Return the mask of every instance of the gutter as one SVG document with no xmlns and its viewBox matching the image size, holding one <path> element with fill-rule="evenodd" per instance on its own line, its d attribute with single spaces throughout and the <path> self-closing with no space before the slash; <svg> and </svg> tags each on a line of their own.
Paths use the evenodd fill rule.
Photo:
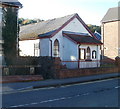
<svg viewBox="0 0 120 109">
<path fill-rule="evenodd" d="M 52 41 L 49 37 L 51 48 L 51 58 L 52 56 Z"/>
<path fill-rule="evenodd" d="M 78 46 L 78 69 L 80 68 L 80 64 L 79 61 L 80 57 L 79 56 L 80 56 L 79 52 L 80 53 L 79 51 L 80 47 L 80 43 Z"/>
</svg>

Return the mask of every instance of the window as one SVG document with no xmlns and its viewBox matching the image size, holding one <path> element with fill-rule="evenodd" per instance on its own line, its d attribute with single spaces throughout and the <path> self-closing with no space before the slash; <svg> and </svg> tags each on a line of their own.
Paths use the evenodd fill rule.
<svg viewBox="0 0 120 109">
<path fill-rule="evenodd" d="M 59 57 L 59 41 L 56 39 L 54 43 L 54 55 L 55 57 Z"/>
<path fill-rule="evenodd" d="M 40 49 L 39 44 L 40 43 L 35 43 L 34 46 L 34 56 L 39 56 L 39 51 L 40 53 L 39 47 Z"/>
<path fill-rule="evenodd" d="M 97 54 L 95 50 L 93 50 L 92 53 L 92 58 L 95 59 L 96 59 L 97 55 L 96 57 Z"/>
<path fill-rule="evenodd" d="M 90 47 L 87 47 L 87 51 L 86 56 L 87 59 L 91 59 L 91 52 Z"/>
<path fill-rule="evenodd" d="M 86 59 L 86 50 L 82 48 L 80 48 L 79 51 L 79 60 L 83 60 Z"/>
</svg>

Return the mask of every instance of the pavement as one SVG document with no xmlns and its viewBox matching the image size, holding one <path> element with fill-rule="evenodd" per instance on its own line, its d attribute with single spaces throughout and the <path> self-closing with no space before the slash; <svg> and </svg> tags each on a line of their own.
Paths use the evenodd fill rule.
<svg viewBox="0 0 120 109">
<path fill-rule="evenodd" d="M 75 84 L 88 82 L 102 80 L 107 79 L 120 77 L 120 73 L 112 73 L 108 74 L 102 74 L 96 75 L 86 76 L 73 78 L 61 79 L 56 79 L 44 80 L 40 81 L 24 82 L 8 83 L 1 84 L 0 82 L 0 87 L 2 87 L 2 89 L 0 93 L 7 92 L 13 92 L 17 91 L 28 90 L 38 88 L 43 88 L 54 87 L 58 87 L 62 86 Z"/>
</svg>

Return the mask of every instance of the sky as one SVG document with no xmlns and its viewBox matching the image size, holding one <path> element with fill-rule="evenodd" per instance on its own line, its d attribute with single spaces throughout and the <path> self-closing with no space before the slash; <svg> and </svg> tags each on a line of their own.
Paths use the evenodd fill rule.
<svg viewBox="0 0 120 109">
<path fill-rule="evenodd" d="M 119 0 L 19 0 L 19 2 L 21 2 L 23 6 L 23 8 L 19 10 L 19 18 L 32 19 L 38 19 L 45 20 L 52 19 L 65 16 L 68 15 L 76 13 L 80 14 L 79 15 L 83 20 L 86 24 L 101 25 L 101 22 L 100 22 L 106 13 L 108 9 L 113 7 L 117 7 L 118 5 Z"/>
</svg>

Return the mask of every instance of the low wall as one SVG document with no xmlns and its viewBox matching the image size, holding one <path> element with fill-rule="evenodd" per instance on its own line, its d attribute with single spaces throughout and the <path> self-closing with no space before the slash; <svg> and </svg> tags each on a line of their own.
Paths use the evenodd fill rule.
<svg viewBox="0 0 120 109">
<path fill-rule="evenodd" d="M 15 76 L 2 76 L 2 80 L 0 80 L 0 83 L 8 83 L 17 82 L 21 82 L 34 81 L 38 81 L 43 80 L 43 77 L 40 75 L 17 75 Z"/>
<path fill-rule="evenodd" d="M 118 72 L 118 68 L 116 67 L 112 67 L 114 68 L 97 68 L 83 69 L 63 69 L 59 70 L 56 77 L 61 79 L 64 78 L 78 77 L 83 76 L 94 75 L 98 74 L 113 73 L 117 73 Z"/>
</svg>

